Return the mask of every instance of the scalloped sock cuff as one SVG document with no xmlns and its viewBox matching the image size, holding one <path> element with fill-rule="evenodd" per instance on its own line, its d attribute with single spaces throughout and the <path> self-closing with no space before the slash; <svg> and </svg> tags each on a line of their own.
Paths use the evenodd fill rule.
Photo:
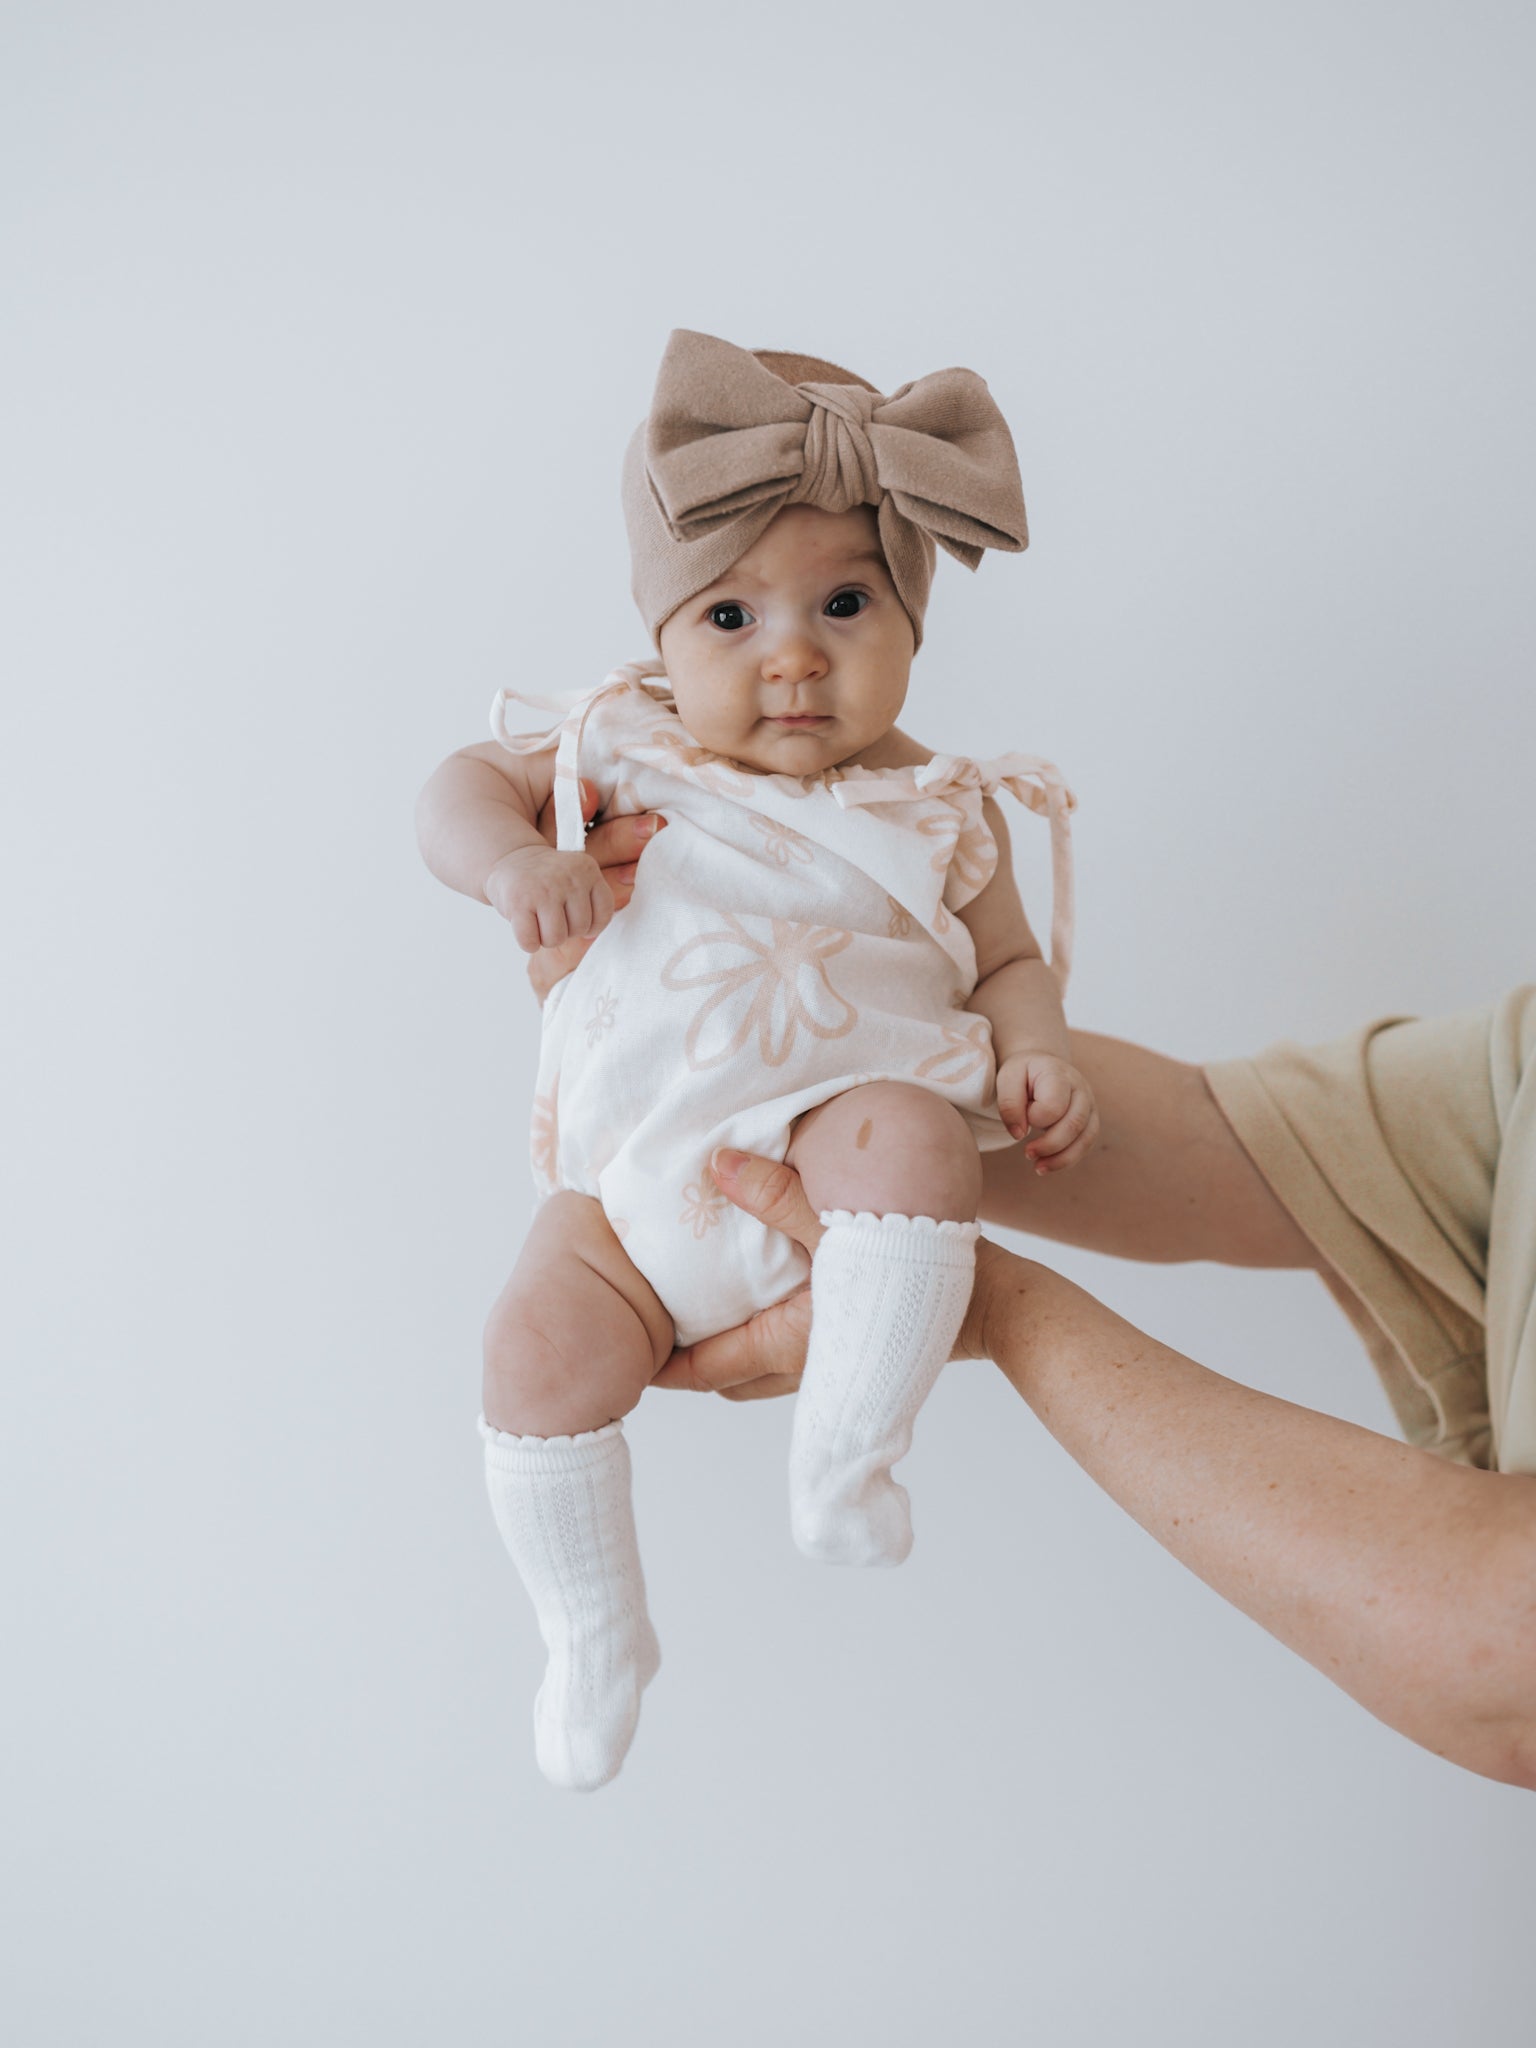
<svg viewBox="0 0 1536 2048">
<path fill-rule="evenodd" d="M 534 1606 L 549 1662 L 534 1707 L 536 1754 L 543 1775 L 561 1788 L 592 1791 L 616 1776 L 634 1736 L 643 1690 L 660 1666 L 659 1647 L 649 1619 L 632 1509 L 630 1457 L 620 1421 L 586 1434 L 542 1438 L 498 1432 L 480 1418 L 486 1480 L 496 1524 Z"/>
<path fill-rule="evenodd" d="M 807 1555 L 830 1563 L 899 1564 L 911 1550 L 912 1534 L 908 1494 L 889 1471 L 909 1450 L 915 1418 L 948 1357 L 968 1305 L 974 1276 L 977 1223 L 829 1210 L 821 1216 L 827 1229 L 812 1262 L 812 1333 L 794 1418 L 790 1463 L 791 1521 L 796 1544 Z"/>
</svg>

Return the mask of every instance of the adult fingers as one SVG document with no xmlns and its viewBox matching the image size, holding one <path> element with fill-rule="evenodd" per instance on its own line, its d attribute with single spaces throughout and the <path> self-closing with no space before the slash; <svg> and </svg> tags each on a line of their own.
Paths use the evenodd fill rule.
<svg viewBox="0 0 1536 2048">
<path fill-rule="evenodd" d="M 637 871 L 637 863 L 630 863 L 603 869 L 603 878 L 612 896 L 615 909 L 624 907 L 633 896 Z"/>
<path fill-rule="evenodd" d="M 766 1375 L 760 1368 L 753 1345 L 748 1338 L 751 1324 L 721 1333 L 672 1354 L 650 1383 L 655 1387 L 721 1394 L 733 1400 L 793 1391 L 799 1380 L 798 1371 Z"/>
<path fill-rule="evenodd" d="M 658 812 L 620 816 L 605 820 L 594 826 L 587 836 L 583 850 L 606 870 L 636 862 L 649 841 L 667 822 Z"/>
<path fill-rule="evenodd" d="M 652 1381 L 653 1386 L 717 1393 L 734 1400 L 769 1398 L 793 1392 L 800 1382 L 810 1327 L 810 1297 L 808 1288 L 803 1288 L 742 1324 L 674 1352 Z"/>
<path fill-rule="evenodd" d="M 717 1148 L 709 1161 L 714 1178 L 728 1199 L 769 1227 L 785 1233 L 813 1254 L 825 1231 L 804 1193 L 799 1175 L 789 1165 L 726 1148 Z"/>
<path fill-rule="evenodd" d="M 791 1374 L 766 1375 L 742 1384 L 718 1389 L 724 1399 L 739 1402 L 779 1397 L 796 1392 L 801 1384 L 801 1373 L 797 1371 Z"/>
<path fill-rule="evenodd" d="M 593 940 L 589 937 L 567 941 L 563 944 L 533 951 L 527 966 L 528 979 L 541 1006 L 555 985 L 566 977 L 579 963 Z"/>
</svg>

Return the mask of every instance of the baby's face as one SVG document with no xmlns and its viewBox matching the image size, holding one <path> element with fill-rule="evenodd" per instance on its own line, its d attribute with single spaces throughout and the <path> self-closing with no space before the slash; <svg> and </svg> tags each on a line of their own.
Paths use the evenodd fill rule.
<svg viewBox="0 0 1536 2048">
<path fill-rule="evenodd" d="M 750 550 L 718 581 L 680 607 L 661 627 L 660 648 L 682 722 L 697 744 L 760 771 L 800 776 L 852 759 L 893 727 L 905 699 L 914 647 L 913 629 L 884 564 L 873 507 L 833 514 L 805 505 L 782 510 Z"/>
</svg>

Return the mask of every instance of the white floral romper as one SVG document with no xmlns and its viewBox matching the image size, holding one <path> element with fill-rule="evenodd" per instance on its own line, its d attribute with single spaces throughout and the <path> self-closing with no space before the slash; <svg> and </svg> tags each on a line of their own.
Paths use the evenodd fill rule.
<svg viewBox="0 0 1536 2048">
<path fill-rule="evenodd" d="M 1014 753 L 984 763 L 943 755 L 916 769 L 837 767 L 803 778 L 749 771 L 693 743 L 674 707 L 659 664 L 644 661 L 615 671 L 545 735 L 508 732 L 507 701 L 550 704 L 503 691 L 491 711 L 494 735 L 515 753 L 556 748 L 555 800 L 559 847 L 580 848 L 583 836 L 578 776 L 596 786 L 604 813 L 662 812 L 668 821 L 641 858 L 633 898 L 546 1001 L 532 1131 L 532 1163 L 541 1194 L 569 1188 L 597 1197 L 629 1255 L 670 1312 L 681 1345 L 733 1325 L 792 1291 L 808 1270 L 802 1249 L 729 1205 L 710 1176 L 708 1158 L 720 1144 L 782 1159 L 797 1117 L 844 1090 L 879 1078 L 917 1082 L 957 1105 L 985 1150 L 1011 1143 L 996 1113 L 990 1025 L 964 1008 L 977 979 L 973 940 L 955 911 L 976 895 L 997 867 L 997 843 L 983 820 L 982 797 L 1003 787 L 1051 820 L 1054 875 L 1053 964 L 1064 983 L 1071 921 L 1067 815 L 1074 801 L 1051 763 Z"/>
</svg>

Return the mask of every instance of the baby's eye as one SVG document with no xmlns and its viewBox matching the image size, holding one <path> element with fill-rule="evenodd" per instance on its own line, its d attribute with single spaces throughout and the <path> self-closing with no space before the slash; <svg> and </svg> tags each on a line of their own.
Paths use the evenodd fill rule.
<svg viewBox="0 0 1536 2048">
<path fill-rule="evenodd" d="M 739 630 L 750 621 L 750 615 L 741 604 L 732 601 L 714 605 L 708 614 L 710 622 L 722 631 L 733 632 Z"/>
<path fill-rule="evenodd" d="M 829 600 L 825 609 L 829 615 L 838 618 L 851 618 L 857 616 L 869 604 L 867 594 L 856 590 L 845 590 L 836 594 Z"/>
</svg>

